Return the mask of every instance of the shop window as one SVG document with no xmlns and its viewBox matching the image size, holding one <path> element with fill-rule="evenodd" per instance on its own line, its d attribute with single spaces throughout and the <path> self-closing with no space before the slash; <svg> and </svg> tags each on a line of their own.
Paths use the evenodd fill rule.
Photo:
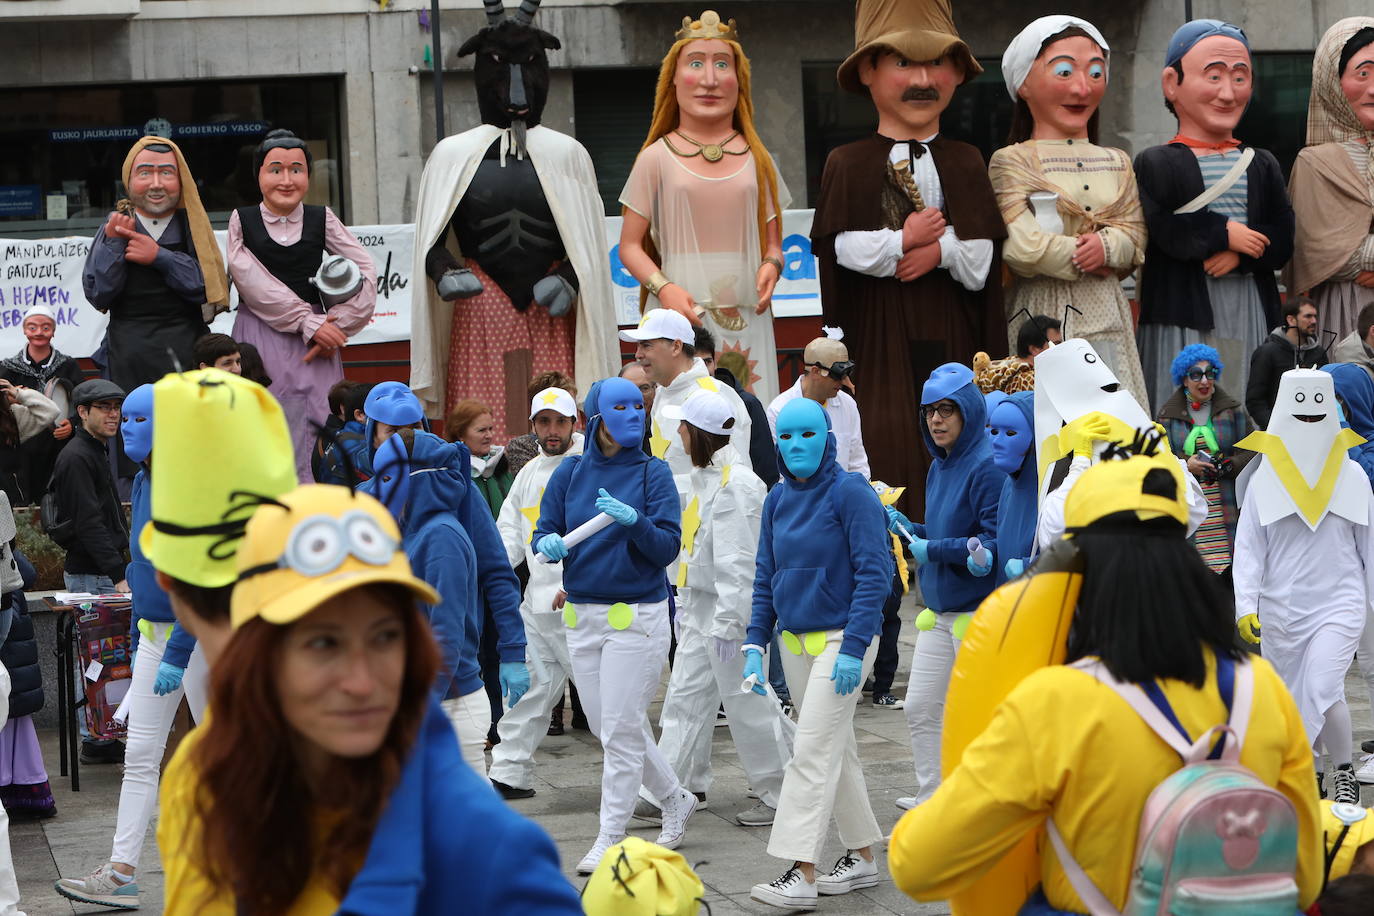
<svg viewBox="0 0 1374 916">
<path fill-rule="evenodd" d="M 1259 52 L 1252 55 L 1255 75 L 1254 90 L 1249 107 L 1237 128 L 1236 135 L 1248 144 L 1271 151 L 1278 160 L 1284 175 L 1289 175 L 1298 152 L 1305 144 L 1313 56 L 1311 52 Z"/>
<path fill-rule="evenodd" d="M 817 198 L 826 158 L 834 148 L 869 135 L 877 129 L 877 113 L 866 99 L 844 91 L 836 84 L 835 73 L 840 61 L 802 64 L 807 186 L 807 206 L 813 206 Z M 999 58 L 979 59 L 985 72 L 958 89 L 941 119 L 942 132 L 948 137 L 970 143 L 979 148 L 985 159 L 1003 145 L 1010 125 L 1012 106 L 1001 75 Z"/>
<path fill-rule="evenodd" d="M 658 70 L 652 68 L 580 69 L 573 72 L 574 126 L 576 137 L 588 151 L 594 163 L 599 191 L 608 215 L 619 215 L 621 208 L 618 201 L 639 150 L 647 135 L 652 116 Z"/>
<path fill-rule="evenodd" d="M 11 236 L 81 234 L 94 230 L 125 194 L 121 179 L 122 162 L 130 146 L 141 135 L 168 131 L 185 155 L 211 220 L 222 228 L 234 208 L 260 201 L 251 154 L 269 128 L 290 129 L 310 145 L 314 163 L 307 203 L 326 204 L 347 221 L 341 190 L 346 179 L 340 135 L 339 82 L 331 78 L 283 78 L 264 81 L 145 83 L 76 87 L 8 88 L 0 114 L 0 233 Z"/>
</svg>

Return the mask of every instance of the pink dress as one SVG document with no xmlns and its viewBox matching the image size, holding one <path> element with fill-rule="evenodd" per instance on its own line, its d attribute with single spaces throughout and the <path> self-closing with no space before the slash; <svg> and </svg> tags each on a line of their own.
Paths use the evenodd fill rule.
<svg viewBox="0 0 1374 916">
<path fill-rule="evenodd" d="M 377 292 L 375 264 L 368 253 L 328 207 L 325 214 L 325 248 L 328 253 L 342 255 L 357 263 L 365 279 L 358 294 L 322 313 L 295 295 L 288 286 L 267 270 L 245 244 L 237 211 L 231 216 L 228 228 L 228 269 L 240 298 L 233 334 L 235 339 L 258 347 L 272 383 L 269 389 L 281 404 L 292 435 L 299 480 L 303 483 L 313 482 L 310 459 L 317 433 L 311 422 L 323 424 L 328 416 L 328 391 L 343 378 L 341 351 L 303 362 L 313 336 L 328 316 L 335 316 L 337 326 L 350 338 L 367 326 L 373 314 Z M 278 245 L 290 246 L 301 240 L 304 208 L 299 204 L 290 216 L 279 217 L 260 204 L 263 221 L 269 235 Z"/>
</svg>

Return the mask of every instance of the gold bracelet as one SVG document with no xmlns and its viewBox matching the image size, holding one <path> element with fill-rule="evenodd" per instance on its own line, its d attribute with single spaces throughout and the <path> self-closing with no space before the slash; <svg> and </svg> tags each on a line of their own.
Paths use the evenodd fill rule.
<svg viewBox="0 0 1374 916">
<path fill-rule="evenodd" d="M 769 255 L 762 258 L 761 263 L 766 263 L 774 265 L 777 269 L 779 277 L 781 277 L 784 270 L 783 262 L 778 258 Z"/>
<path fill-rule="evenodd" d="M 657 296 L 661 289 L 672 282 L 660 271 L 655 271 L 648 279 L 645 286 L 651 294 Z"/>
</svg>

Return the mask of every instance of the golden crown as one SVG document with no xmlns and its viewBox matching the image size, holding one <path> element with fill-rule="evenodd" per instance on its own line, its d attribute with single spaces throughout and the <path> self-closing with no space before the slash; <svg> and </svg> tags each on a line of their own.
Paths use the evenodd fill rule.
<svg viewBox="0 0 1374 916">
<path fill-rule="evenodd" d="M 738 40 L 736 21 L 732 18 L 725 24 L 714 10 L 705 10 L 699 20 L 693 21 L 690 16 L 683 17 L 682 28 L 675 33 L 675 40 L 694 39 L 709 39 Z"/>
</svg>

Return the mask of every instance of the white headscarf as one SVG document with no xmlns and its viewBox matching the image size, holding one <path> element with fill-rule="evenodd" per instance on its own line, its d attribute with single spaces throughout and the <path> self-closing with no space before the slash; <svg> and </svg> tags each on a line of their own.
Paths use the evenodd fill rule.
<svg viewBox="0 0 1374 916">
<path fill-rule="evenodd" d="M 1050 15 L 1036 19 L 1029 24 L 1014 38 L 1005 51 L 1002 60 L 1002 70 L 1008 91 L 1013 101 L 1017 101 L 1019 89 L 1026 79 L 1046 39 L 1058 34 L 1068 28 L 1075 27 L 1082 29 L 1102 48 L 1105 58 L 1109 58 L 1110 48 L 1098 29 L 1086 20 L 1066 15 Z"/>
</svg>

